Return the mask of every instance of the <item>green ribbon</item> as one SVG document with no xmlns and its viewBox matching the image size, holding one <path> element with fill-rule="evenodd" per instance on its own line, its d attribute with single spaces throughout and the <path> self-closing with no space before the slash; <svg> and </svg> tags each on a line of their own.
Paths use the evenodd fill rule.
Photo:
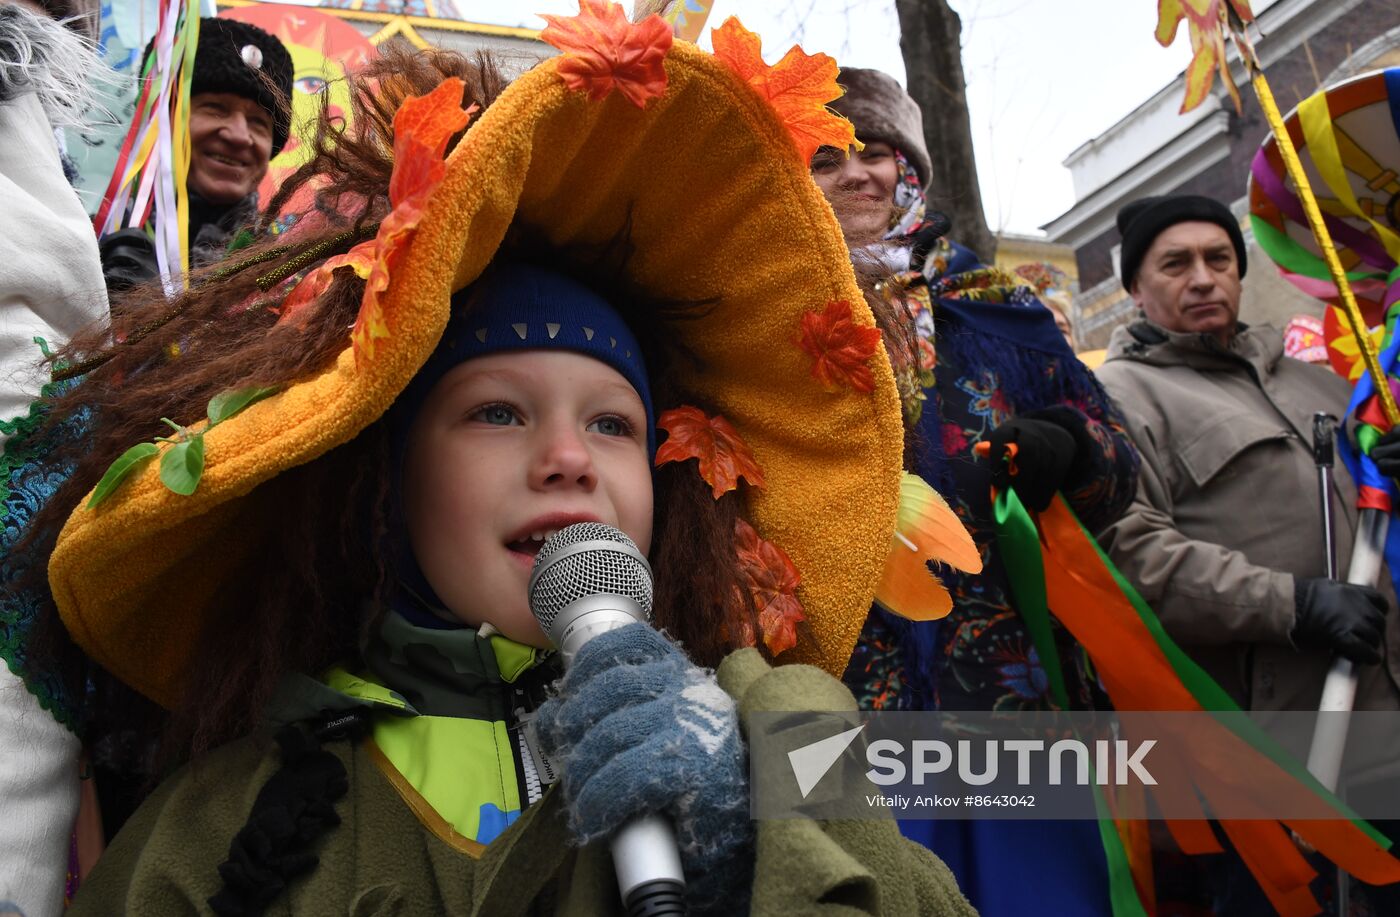
<svg viewBox="0 0 1400 917">
<path fill-rule="evenodd" d="M 997 496 L 993 508 L 996 537 L 1018 606 L 1049 682 L 1053 701 L 1059 709 L 1069 710 L 1068 694 L 1053 634 L 1047 597 L 1039 532 L 1013 489 L 1007 488 Z"/>
<path fill-rule="evenodd" d="M 1133 608 L 1183 684 L 1204 710 L 1213 714 L 1217 720 L 1317 795 L 1384 849 L 1390 849 L 1391 841 L 1364 820 L 1316 779 L 1299 760 L 1280 746 L 1242 710 L 1229 694 L 1167 635 L 1158 617 L 1109 559 L 1097 542 L 1074 517 L 1079 530 L 1113 578 L 1116 585 Z"/>
<path fill-rule="evenodd" d="M 1265 220 L 1251 214 L 1251 230 L 1260 247 L 1279 265 L 1292 273 L 1318 280 L 1332 281 L 1332 276 L 1323 259 Z M 1346 271 L 1346 278 L 1352 282 L 1380 277 L 1379 272 L 1360 270 Z"/>
<path fill-rule="evenodd" d="M 1159 619 L 1070 510 L 1079 532 L 1092 549 L 1192 697 L 1217 720 L 1315 794 L 1384 849 L 1390 849 L 1392 842 L 1359 816 L 1314 777 L 1306 768 L 1249 718 L 1228 693 L 1167 635 Z M 996 496 L 993 508 L 995 532 L 1013 594 L 1049 680 L 1055 702 L 1067 710 L 1067 694 L 1051 630 L 1039 531 L 1012 488 Z M 1097 793 L 1095 797 L 1110 875 L 1110 893 L 1115 915 L 1142 914 L 1121 840 L 1107 814 L 1105 801 Z"/>
<path fill-rule="evenodd" d="M 1047 598 L 1040 538 L 1037 528 L 1012 488 L 1007 488 L 997 494 L 993 507 L 996 538 L 1016 602 L 1048 679 L 1054 703 L 1062 710 L 1069 710 L 1068 693 L 1054 640 Z M 1125 847 L 1108 810 L 1102 789 L 1096 786 L 1092 790 L 1108 872 L 1110 904 L 1115 917 L 1147 917 L 1139 897 Z"/>
</svg>

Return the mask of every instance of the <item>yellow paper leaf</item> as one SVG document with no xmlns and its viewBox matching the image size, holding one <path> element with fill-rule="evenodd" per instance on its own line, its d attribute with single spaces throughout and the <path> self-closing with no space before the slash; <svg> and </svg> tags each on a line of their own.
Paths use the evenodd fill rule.
<svg viewBox="0 0 1400 917">
<path fill-rule="evenodd" d="M 1180 112 L 1185 113 L 1200 105 L 1209 95 L 1217 68 L 1238 112 L 1242 109 L 1242 102 L 1230 74 L 1225 45 L 1225 33 L 1227 29 L 1234 35 L 1237 47 L 1247 61 L 1255 61 L 1253 49 L 1246 36 L 1231 23 L 1232 12 L 1240 25 L 1253 21 L 1254 16 L 1247 0 L 1159 0 L 1155 38 L 1164 47 L 1173 44 L 1183 19 L 1187 21 L 1193 55 L 1185 74 L 1186 95 Z"/>
</svg>

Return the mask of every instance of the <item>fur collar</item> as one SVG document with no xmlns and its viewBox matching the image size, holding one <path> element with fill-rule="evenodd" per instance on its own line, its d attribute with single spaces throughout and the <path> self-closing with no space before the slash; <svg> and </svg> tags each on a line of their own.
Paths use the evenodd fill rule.
<svg viewBox="0 0 1400 917">
<path fill-rule="evenodd" d="M 57 127 L 82 127 L 93 120 L 92 109 L 100 107 L 95 96 L 102 85 L 116 80 L 109 67 L 103 62 L 92 44 L 60 23 L 14 4 L 2 4 L 0 8 L 0 105 L 29 93 L 36 94 L 51 124 Z"/>
</svg>

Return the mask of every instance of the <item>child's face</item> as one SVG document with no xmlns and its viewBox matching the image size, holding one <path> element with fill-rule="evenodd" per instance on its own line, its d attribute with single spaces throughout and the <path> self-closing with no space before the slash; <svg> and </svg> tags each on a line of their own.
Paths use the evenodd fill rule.
<svg viewBox="0 0 1400 917">
<path fill-rule="evenodd" d="M 514 641 L 539 646 L 549 645 L 528 607 L 528 579 L 543 537 L 578 521 L 599 521 L 617 527 L 631 537 L 643 552 L 649 551 L 652 517 L 652 484 L 645 411 L 641 398 L 620 373 L 591 357 L 563 351 L 525 351 L 475 358 L 452 369 L 429 393 L 410 432 L 403 487 L 410 542 L 424 575 L 450 611 L 471 627 L 488 622 Z"/>
</svg>

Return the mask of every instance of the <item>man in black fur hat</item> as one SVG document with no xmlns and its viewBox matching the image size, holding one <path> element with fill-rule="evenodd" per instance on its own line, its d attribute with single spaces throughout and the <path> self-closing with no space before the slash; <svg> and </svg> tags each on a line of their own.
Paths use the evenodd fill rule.
<svg viewBox="0 0 1400 917">
<path fill-rule="evenodd" d="M 289 53 L 278 39 L 254 25 L 226 18 L 201 19 L 192 81 L 189 126 L 191 154 L 187 187 L 190 203 L 190 265 L 198 267 L 220 259 L 234 231 L 255 219 L 258 203 L 256 190 L 271 161 L 285 145 L 290 129 L 289 99 L 294 69 Z M 104 272 L 110 291 L 116 292 L 158 275 L 153 243 L 145 229 L 126 229 L 106 236 L 101 244 Z"/>
</svg>

